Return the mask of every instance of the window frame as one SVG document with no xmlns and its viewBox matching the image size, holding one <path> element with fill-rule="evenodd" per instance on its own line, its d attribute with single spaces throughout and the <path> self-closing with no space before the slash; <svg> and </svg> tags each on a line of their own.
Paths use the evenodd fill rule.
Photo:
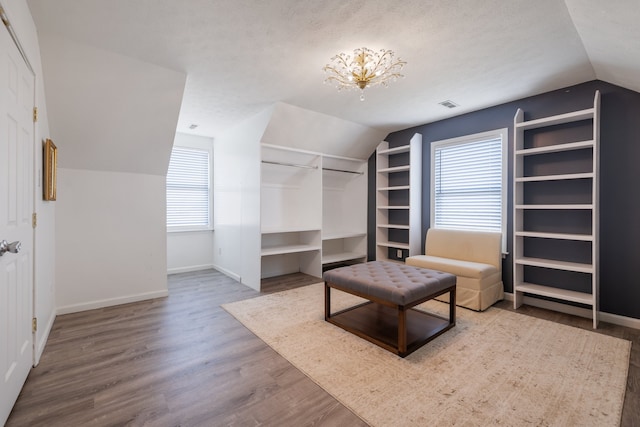
<svg viewBox="0 0 640 427">
<path fill-rule="evenodd" d="M 169 161 L 170 163 L 173 153 L 173 149 L 177 148 L 197 151 L 206 152 L 208 156 L 208 197 L 209 201 L 208 210 L 208 223 L 206 226 L 190 225 L 174 225 L 170 226 L 168 223 L 168 208 L 165 207 L 165 220 L 167 231 L 168 233 L 177 232 L 212 231 L 213 231 L 213 149 L 212 144 L 178 143 L 174 141 Z M 168 175 L 169 165 L 167 171 L 167 177 L 165 177 L 165 196 L 166 198 L 165 206 L 168 205 L 168 198 L 167 193 L 169 188 L 166 182 Z"/>
<path fill-rule="evenodd" d="M 435 157 L 436 149 L 449 146 L 455 146 L 474 143 L 499 138 L 501 139 L 501 167 L 502 171 L 501 182 L 501 216 L 502 250 L 503 255 L 507 253 L 507 226 L 508 218 L 507 214 L 508 192 L 508 128 L 497 129 L 438 141 L 431 142 L 430 175 L 430 227 L 435 228 L 436 205 L 435 178 Z"/>
</svg>

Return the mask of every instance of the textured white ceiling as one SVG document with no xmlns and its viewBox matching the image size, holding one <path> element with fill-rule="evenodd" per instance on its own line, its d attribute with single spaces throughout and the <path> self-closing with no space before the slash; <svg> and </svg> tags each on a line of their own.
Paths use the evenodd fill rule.
<svg viewBox="0 0 640 427">
<path fill-rule="evenodd" d="M 608 1 L 598 0 L 566 0 L 567 6 L 579 35 L 582 40 L 598 79 L 610 82 L 640 92 L 640 1 L 634 0 L 622 0 Z"/>
<path fill-rule="evenodd" d="M 184 0 L 28 0 L 41 40 L 51 33 L 188 74 L 177 130 L 211 136 L 279 101 L 383 130 L 397 130 L 598 78 L 640 91 L 639 21 L 640 9 L 636 0 L 481 0 L 348 0 Z M 339 92 L 324 83 L 323 67 L 335 53 L 361 47 L 393 49 L 406 62 L 405 78 L 386 89 L 372 87 L 363 103 L 355 92 Z M 450 111 L 437 103 L 450 98 L 461 107 Z M 187 128 L 193 123 L 200 125 L 194 132 Z"/>
</svg>

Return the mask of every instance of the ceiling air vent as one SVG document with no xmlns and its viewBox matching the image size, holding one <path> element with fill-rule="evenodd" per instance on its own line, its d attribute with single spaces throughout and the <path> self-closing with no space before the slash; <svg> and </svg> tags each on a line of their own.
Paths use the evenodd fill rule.
<svg viewBox="0 0 640 427">
<path fill-rule="evenodd" d="M 441 105 L 448 108 L 455 108 L 459 106 L 459 105 L 450 100 L 446 100 L 439 103 Z"/>
</svg>

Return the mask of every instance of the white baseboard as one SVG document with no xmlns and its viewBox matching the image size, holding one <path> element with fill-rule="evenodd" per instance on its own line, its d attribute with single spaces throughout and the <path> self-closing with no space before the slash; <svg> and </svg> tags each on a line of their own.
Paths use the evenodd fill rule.
<svg viewBox="0 0 640 427">
<path fill-rule="evenodd" d="M 167 274 L 173 274 L 190 272 L 197 271 L 206 270 L 215 268 L 213 264 L 206 264 L 202 265 L 199 265 L 184 267 L 171 268 L 167 270 Z"/>
<path fill-rule="evenodd" d="M 37 366 L 39 362 L 46 345 L 47 341 L 55 320 L 56 314 L 52 309 L 51 316 L 50 314 L 49 319 L 48 318 L 45 328 L 36 344 L 34 357 L 33 366 Z"/>
<path fill-rule="evenodd" d="M 592 311 L 588 309 L 560 303 L 553 301 L 548 301 L 532 297 L 524 296 L 523 303 L 532 306 L 551 310 L 586 318 L 592 318 Z M 601 321 L 640 330 L 640 319 L 633 318 L 614 314 L 600 311 L 599 321 Z M 513 293 L 509 293 L 505 292 L 505 299 L 509 301 L 514 301 Z"/>
<path fill-rule="evenodd" d="M 214 268 L 224 274 L 239 282 L 241 282 L 241 276 L 238 275 L 226 269 L 214 264 L 213 267 Z"/>
<path fill-rule="evenodd" d="M 56 309 L 57 315 L 67 314 L 84 311 L 129 303 L 150 299 L 160 298 L 168 296 L 168 290 L 163 290 L 159 291 L 156 291 L 139 294 L 101 300 L 92 301 L 84 303 L 77 304 L 60 307 Z"/>
<path fill-rule="evenodd" d="M 600 320 L 613 324 L 614 324 L 640 330 L 640 319 L 632 318 L 624 316 L 604 312 L 600 312 Z"/>
</svg>

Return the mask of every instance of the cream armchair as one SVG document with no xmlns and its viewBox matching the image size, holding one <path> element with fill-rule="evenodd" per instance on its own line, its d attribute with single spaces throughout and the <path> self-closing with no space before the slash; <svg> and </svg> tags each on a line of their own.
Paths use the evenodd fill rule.
<svg viewBox="0 0 640 427">
<path fill-rule="evenodd" d="M 502 279 L 501 233 L 435 229 L 429 229 L 426 236 L 425 255 L 419 255 L 406 258 L 405 262 L 409 265 L 447 272 L 457 276 L 456 293 L 456 305 L 479 311 L 485 310 L 496 302 L 504 298 L 504 289 Z"/>
</svg>

